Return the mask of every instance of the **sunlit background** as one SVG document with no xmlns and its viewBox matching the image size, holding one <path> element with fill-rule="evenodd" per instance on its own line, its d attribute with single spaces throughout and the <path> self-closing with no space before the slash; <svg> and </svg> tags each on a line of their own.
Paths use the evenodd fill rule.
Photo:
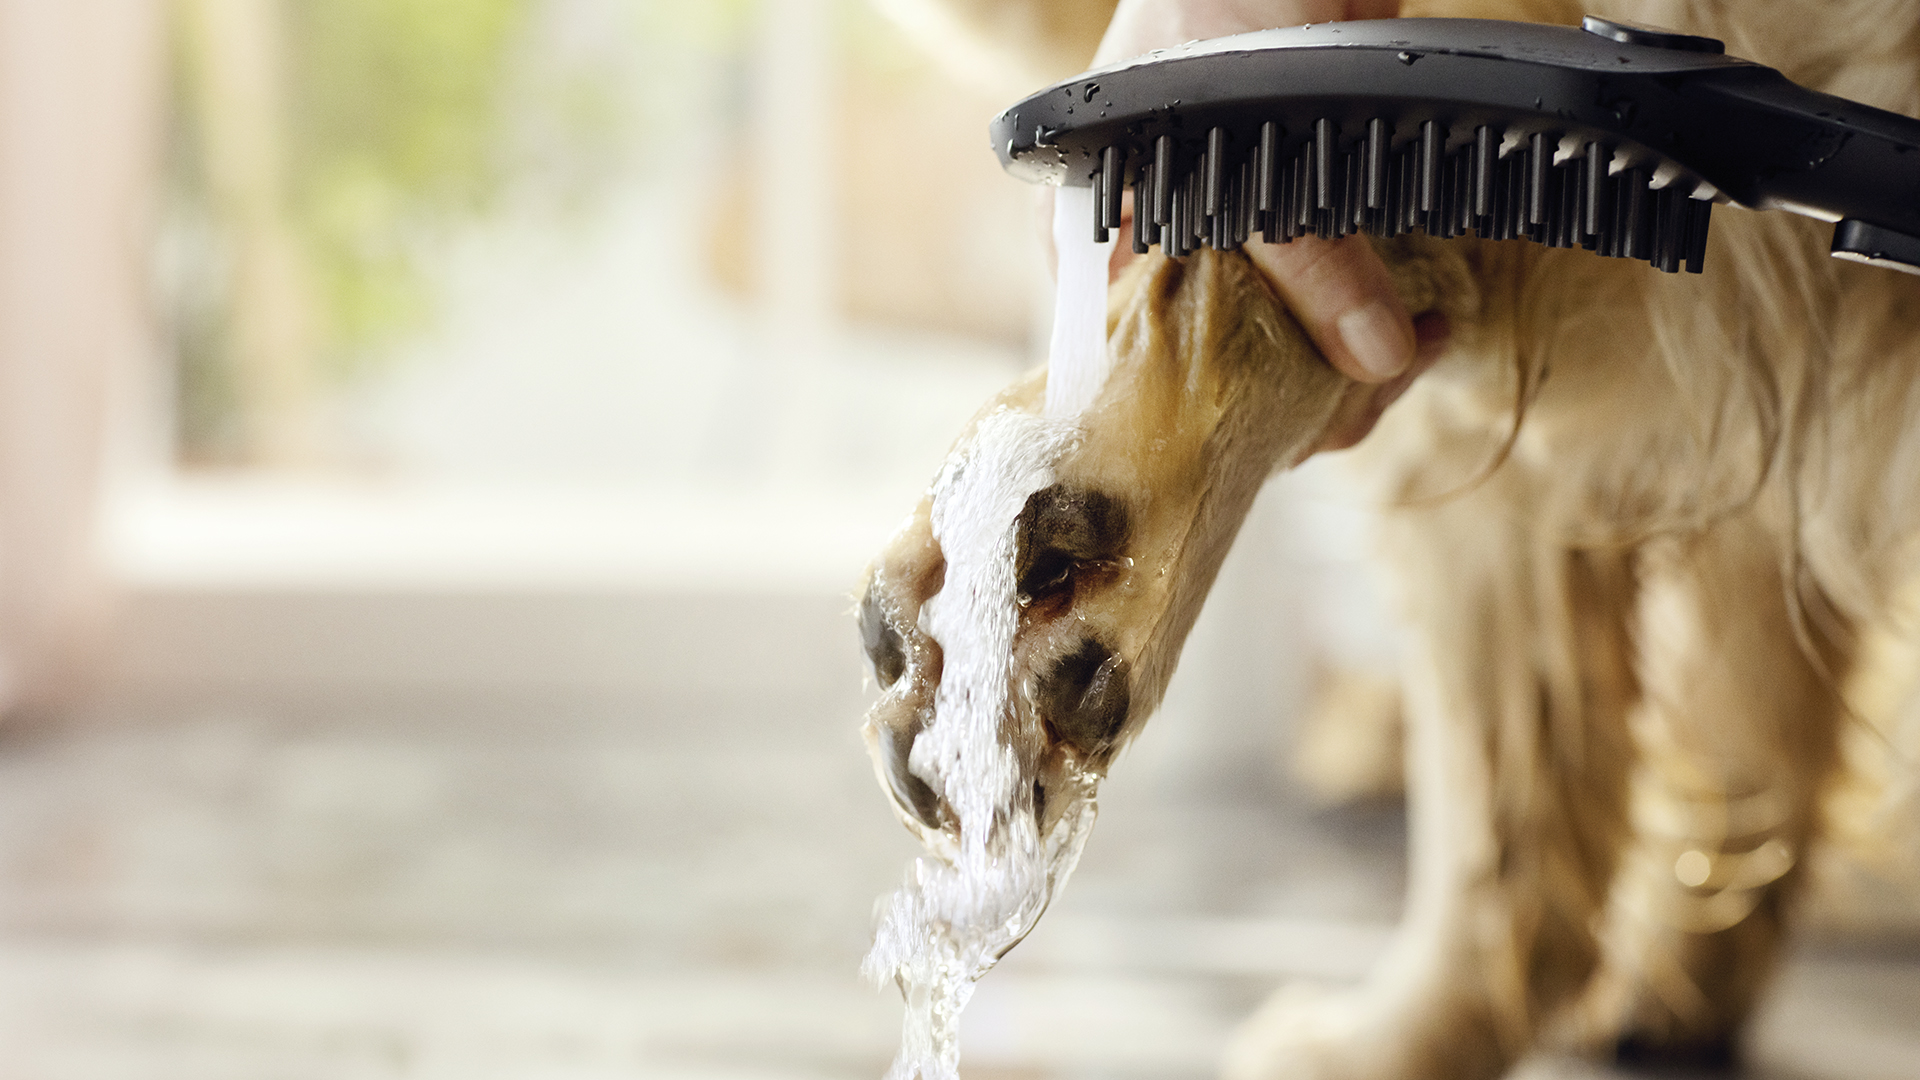
<svg viewBox="0 0 1920 1080">
<path fill-rule="evenodd" d="M 879 9 L 851 0 L 0 0 L 0 707 L 0 1076 L 12 1078 L 877 1078 L 898 1040 L 899 1000 L 858 981 L 873 899 L 894 885 L 914 848 L 873 784 L 857 730 L 868 692 L 847 611 L 860 572 L 980 401 L 1035 362 L 1050 313 L 1031 192 L 1000 175 L 984 133 L 993 112 L 1053 72 L 1002 68 L 953 42 L 942 63 Z M 1352 982 L 1378 952 L 1399 909 L 1403 854 L 1390 744 L 1354 748 L 1298 719 L 1317 696 L 1361 710 L 1397 647 L 1364 565 L 1366 517 L 1318 465 L 1270 491 L 1248 524 L 1164 712 L 1114 774 L 1081 874 L 1036 935 L 987 981 L 967 1019 L 968 1078 L 1204 1077 L 1231 1022 L 1288 977 Z M 1869 881 L 1823 947 L 1792 966 L 1757 1044 L 1773 1077 L 1920 1077 L 1920 996 L 1911 895 Z M 1313 756 L 1378 767 L 1335 776 Z"/>
</svg>

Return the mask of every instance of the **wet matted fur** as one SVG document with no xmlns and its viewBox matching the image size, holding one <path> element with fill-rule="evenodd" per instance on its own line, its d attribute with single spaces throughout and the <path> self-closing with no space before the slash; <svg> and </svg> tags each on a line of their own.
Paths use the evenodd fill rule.
<svg viewBox="0 0 1920 1080">
<path fill-rule="evenodd" d="M 1883 622 L 1920 558 L 1920 279 L 1827 259 L 1826 227 L 1787 215 L 1717 214 L 1704 277 L 1658 275 L 1643 265 L 1514 242 L 1406 240 L 1383 246 L 1414 308 L 1449 312 L 1453 344 L 1352 456 L 1386 512 L 1386 547 L 1415 637 L 1404 676 L 1413 869 L 1407 915 L 1395 947 L 1365 989 L 1339 999 L 1283 993 L 1243 1028 L 1225 1059 L 1229 1077 L 1376 1080 L 1493 1077 L 1543 1041 L 1649 1057 L 1722 1057 L 1775 961 L 1848 721 L 1839 688 L 1857 665 L 1862 628 Z M 1133 507 L 1134 535 L 1178 536 L 1171 587 L 1123 593 L 1098 584 L 1068 597 L 1104 633 L 1131 672 L 1131 715 L 1101 752 L 1136 729 L 1159 694 L 1251 489 L 1236 480 L 1229 497 L 1193 477 L 1256 477 L 1294 462 L 1353 398 L 1241 256 L 1202 252 L 1180 265 L 1153 255 L 1115 285 L 1117 381 L 1087 418 L 1087 446 L 1064 473 Z M 1920 116 L 1920 0 L 1698 2 L 1593 5 L 1603 13 L 1711 36 L 1809 86 Z M 879 561 L 871 588 L 912 639 L 912 612 L 938 584 L 938 547 L 910 526 Z M 1406 13 L 1578 21 L 1580 8 L 1551 2 L 1410 3 Z M 1162 425 L 1184 434 L 1146 456 L 1137 449 Z M 1036 408 L 1031 382 L 999 404 Z"/>
</svg>

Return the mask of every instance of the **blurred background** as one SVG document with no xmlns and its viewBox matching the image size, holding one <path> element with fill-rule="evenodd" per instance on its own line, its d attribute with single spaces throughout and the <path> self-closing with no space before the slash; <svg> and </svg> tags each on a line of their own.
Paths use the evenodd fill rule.
<svg viewBox="0 0 1920 1080">
<path fill-rule="evenodd" d="M 996 109 L 1060 71 L 981 50 L 908 0 L 0 0 L 0 831 L 0 1078 L 659 1077 L 692 1080 L 879 1076 L 898 1040 L 899 1001 L 858 981 L 872 907 L 915 851 L 872 782 L 857 726 L 869 695 L 848 612 L 859 574 L 979 402 L 1034 362 L 1050 314 L 1030 192 L 1000 175 L 983 133 Z M 1116 771 L 1080 875 L 1039 931 L 982 987 L 965 1025 L 969 1078 L 1200 1077 L 1232 1022 L 1282 979 L 1355 980 L 1379 951 L 1401 903 L 1403 847 L 1390 744 L 1342 748 L 1298 719 L 1329 695 L 1363 711 L 1397 647 L 1365 566 L 1366 510 L 1342 499 L 1336 461 L 1277 483 L 1250 520 L 1164 711 Z M 1757 1037 L 1762 1076 L 1920 1077 L 1920 991 L 1909 895 L 1855 875 L 1878 905 L 1794 962 Z"/>
</svg>

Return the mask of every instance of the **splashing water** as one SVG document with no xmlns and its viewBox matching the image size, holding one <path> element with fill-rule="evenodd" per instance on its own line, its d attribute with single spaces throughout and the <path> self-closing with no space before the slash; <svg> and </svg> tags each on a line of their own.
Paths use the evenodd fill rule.
<svg viewBox="0 0 1920 1080">
<path fill-rule="evenodd" d="M 1023 766 L 1008 737 L 1017 719 L 1011 684 L 1012 647 L 1017 623 L 1013 522 L 1031 494 L 1055 482 L 1054 465 L 1076 444 L 1078 416 L 1106 381 L 1106 247 L 1094 244 L 1085 227 L 1092 218 L 1090 189 L 1063 189 L 1055 212 L 1060 276 L 1045 417 L 1003 409 L 982 420 L 968 449 L 949 461 L 933 486 L 931 529 L 947 559 L 944 585 L 922 608 L 922 627 L 943 649 L 942 679 L 935 695 L 934 717 L 912 746 L 908 768 L 946 799 L 958 824 L 958 840 L 938 832 L 929 838 L 937 850 L 914 861 L 905 885 L 885 901 L 863 973 L 877 982 L 894 981 L 907 999 L 902 1048 L 886 1080 L 958 1080 L 958 1017 L 980 977 L 1029 932 L 1074 868 L 1095 819 L 1098 776 L 1083 772 L 1050 781 L 1048 803 L 1065 810 L 1043 836 L 1034 801 L 1034 778 Z"/>
</svg>

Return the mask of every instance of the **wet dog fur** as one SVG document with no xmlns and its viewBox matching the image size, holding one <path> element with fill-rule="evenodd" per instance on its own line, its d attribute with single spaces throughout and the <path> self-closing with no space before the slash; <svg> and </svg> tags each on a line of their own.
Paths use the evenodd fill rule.
<svg viewBox="0 0 1920 1080">
<path fill-rule="evenodd" d="M 1396 945 L 1364 990 L 1338 998 L 1282 993 L 1240 1030 L 1224 1065 L 1232 1078 L 1493 1078 L 1534 1046 L 1549 1043 L 1635 1057 L 1723 1059 L 1767 979 L 1792 912 L 1849 717 L 1839 687 L 1858 665 L 1863 629 L 1883 623 L 1920 558 L 1920 279 L 1827 259 L 1825 226 L 1781 214 L 1717 214 L 1704 277 L 1666 277 L 1638 264 L 1513 242 L 1404 240 L 1382 245 L 1413 311 L 1444 311 L 1455 329 L 1450 349 L 1350 456 L 1385 512 L 1386 550 L 1416 642 L 1403 675 L 1412 863 L 1409 909 Z M 1058 471 L 1079 506 L 1021 523 L 1033 552 L 1058 539 L 1051 605 L 1024 625 L 1013 662 L 1053 752 L 1101 764 L 1156 704 L 1214 572 L 1262 478 L 1299 460 L 1353 398 L 1243 256 L 1203 252 L 1178 264 L 1153 255 L 1114 286 L 1115 380 L 1087 417 L 1084 444 Z M 1806 85 L 1920 116 L 1920 0 L 1673 2 L 1595 4 L 1604 13 L 1712 36 Z M 876 563 L 864 603 L 869 634 L 907 657 L 873 720 L 884 773 L 909 790 L 886 747 L 910 738 L 917 698 L 938 678 L 937 646 L 916 631 L 916 607 L 938 589 L 940 559 L 920 512 Z M 1578 21 L 1581 9 L 1549 2 L 1409 3 L 1406 13 Z M 1081 708 L 1099 671 L 1124 679 L 1124 705 L 1109 684 L 1097 722 L 1054 721 Z M 1095 500 L 1127 520 L 1123 541 L 1085 544 Z M 994 407 L 1038 409 L 1039 376 L 1010 390 Z M 1169 570 L 1149 581 L 1110 569 L 1122 558 Z M 1092 640 L 1099 662 L 1072 660 Z"/>
</svg>

